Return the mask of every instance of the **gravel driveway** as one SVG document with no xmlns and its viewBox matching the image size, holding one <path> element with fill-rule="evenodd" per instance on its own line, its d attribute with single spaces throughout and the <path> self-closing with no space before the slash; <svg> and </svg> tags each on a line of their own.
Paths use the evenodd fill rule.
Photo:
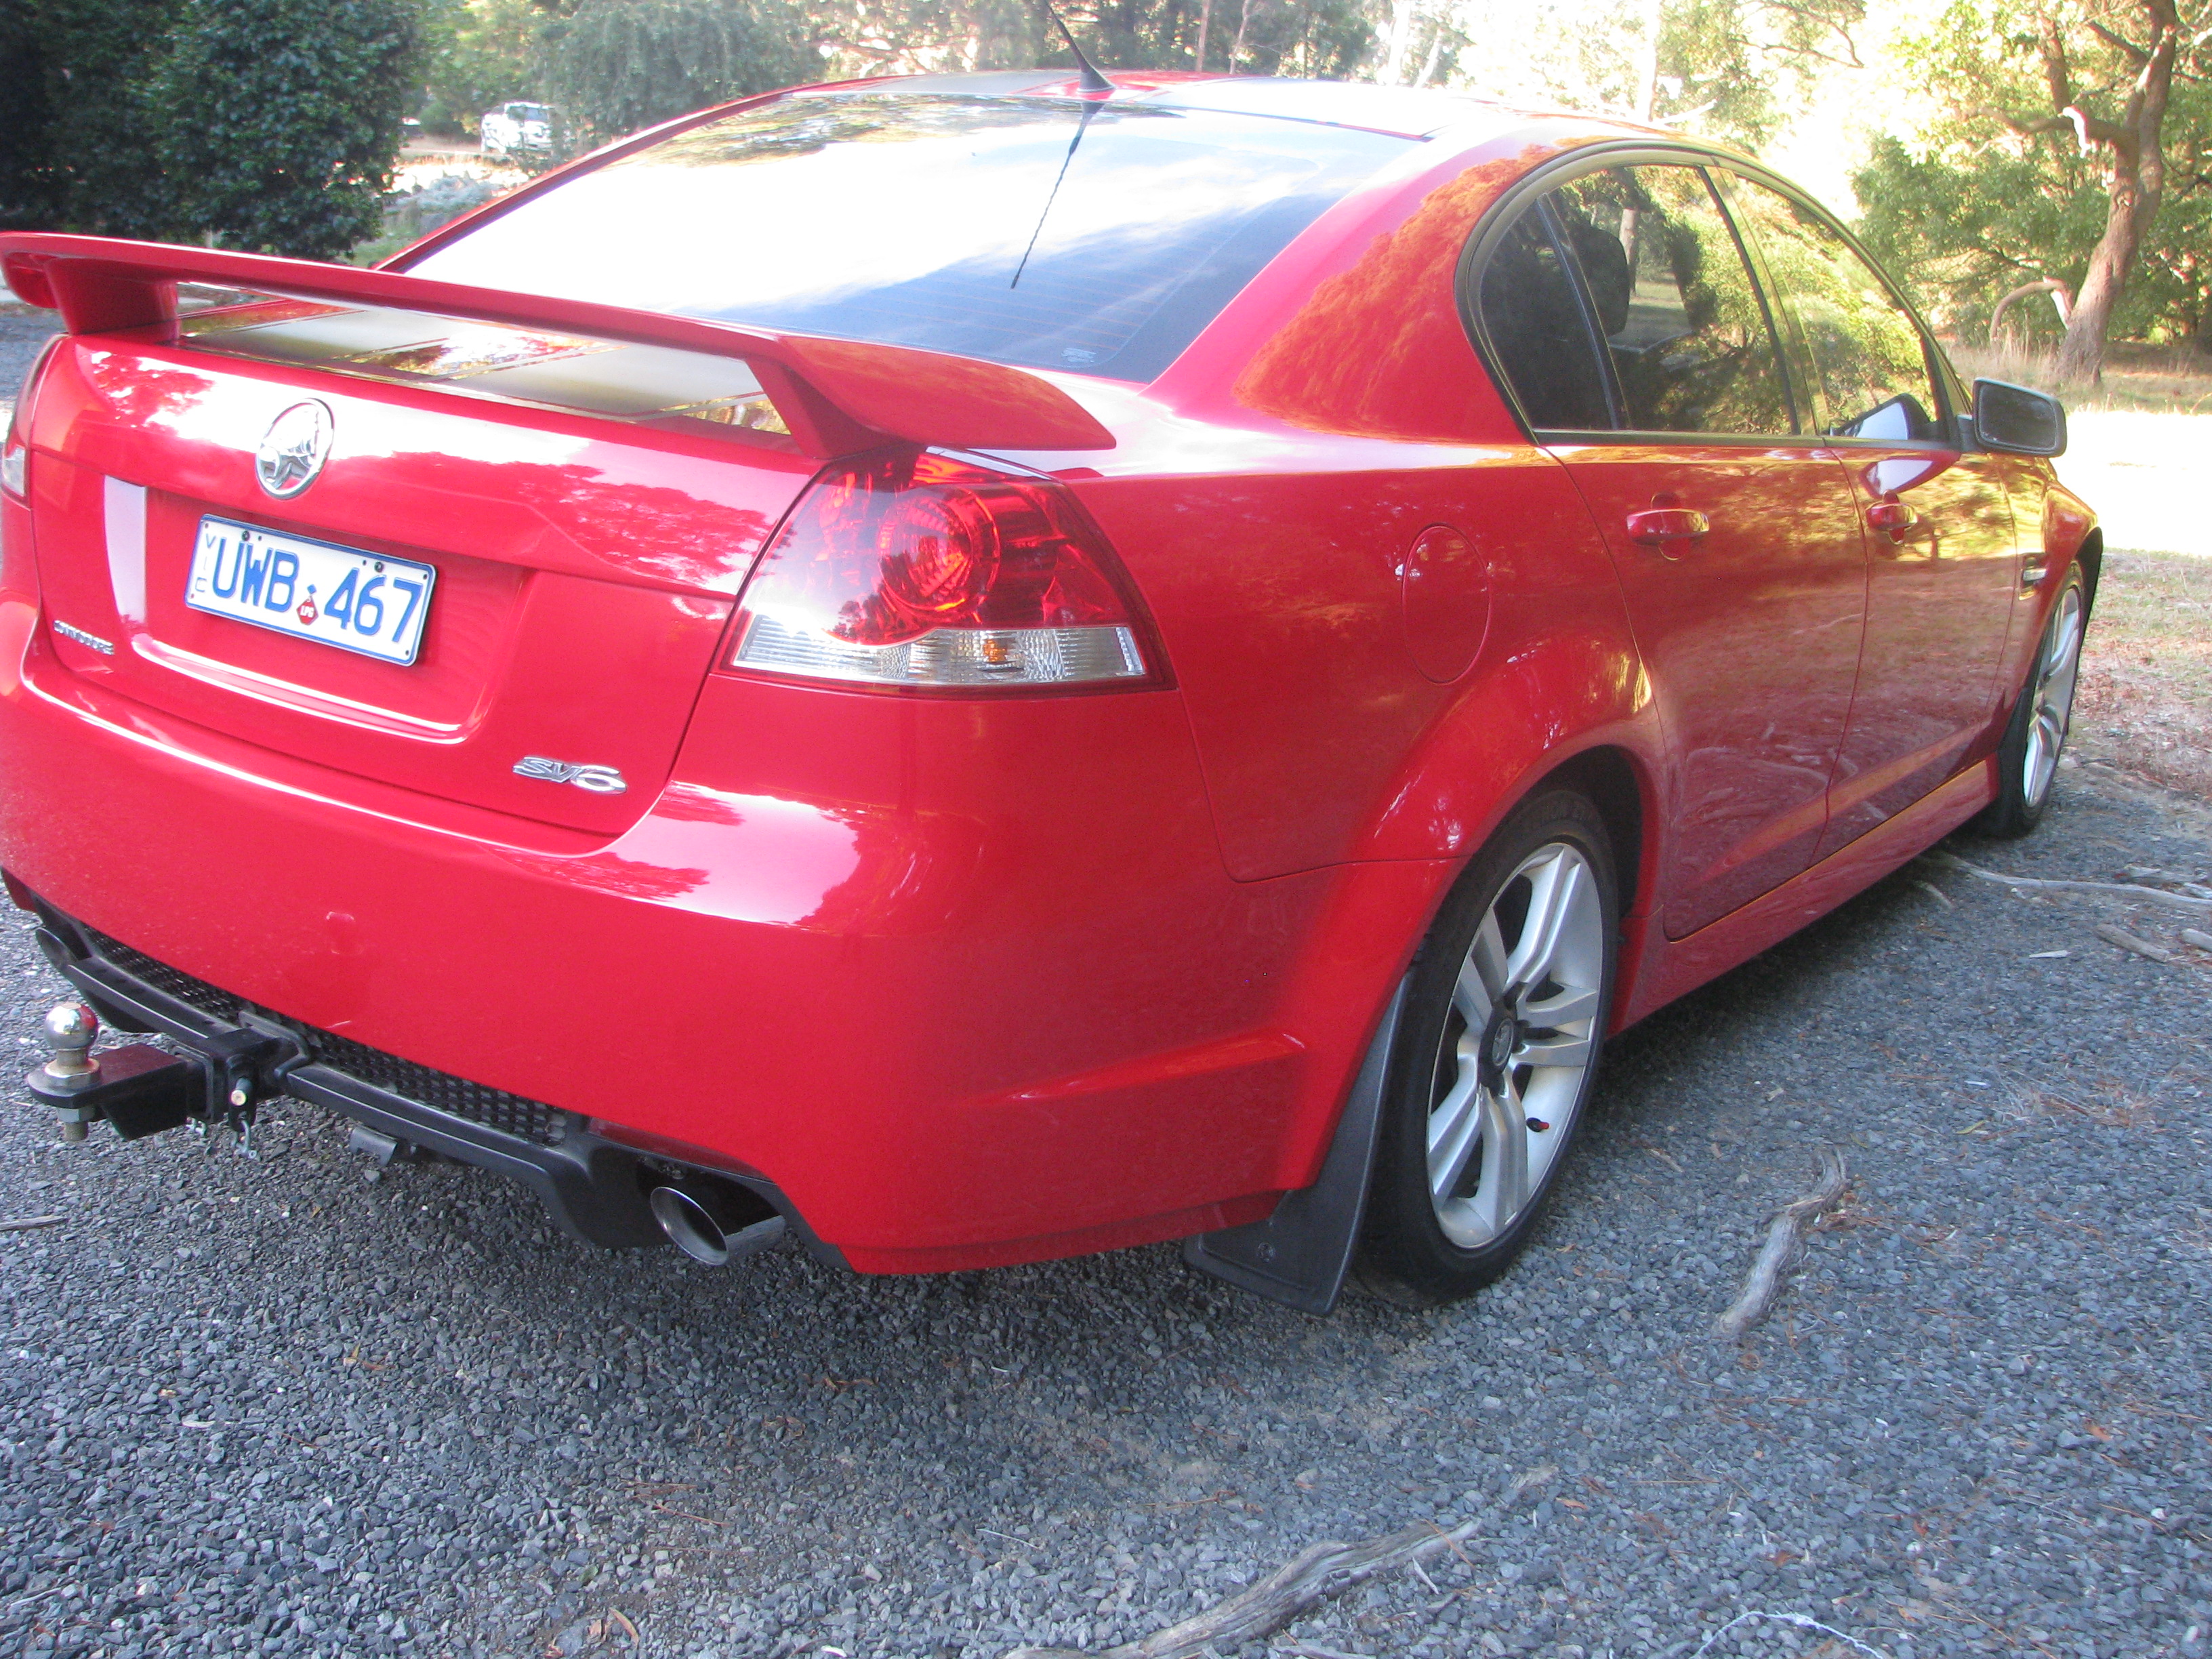
<svg viewBox="0 0 2212 1659">
<path fill-rule="evenodd" d="M 0 428 L 3 428 L 26 376 L 47 338 L 55 331 L 53 313 L 31 310 L 12 301 L 6 288 L 0 286 Z"/>
<path fill-rule="evenodd" d="M 2203 1654 L 2212 1620 L 2212 1482 L 2204 1376 L 2212 1340 L 2212 1191 L 2206 1182 L 2208 958 L 2161 965 L 2100 942 L 2099 920 L 2172 941 L 2181 916 L 2075 897 L 2022 898 L 1953 869 L 1920 866 L 1616 1044 L 1583 1155 L 1524 1264 L 1477 1302 L 1426 1314 L 1355 1297 L 1324 1322 L 1277 1310 L 1181 1272 L 1172 1249 L 920 1281 L 839 1277 L 792 1253 L 720 1273 L 663 1253 L 617 1259 L 555 1237 L 517 1188 L 454 1165 L 368 1171 L 333 1122 L 300 1107 L 269 1125 L 258 1162 L 185 1135 L 64 1147 L 29 1106 L 0 1116 L 0 1215 L 61 1214 L 60 1226 L 0 1235 L 0 1651 L 702 1655 L 993 1655 L 1022 1641 L 1104 1646 L 1188 1615 L 1316 1540 L 1471 1518 L 1479 1534 L 1457 1555 L 1340 1596 L 1274 1640 L 1337 1654 L 1769 1654 L 1820 1650 L 1826 1625 L 1883 1654 Z M 2005 871 L 2103 878 L 2129 862 L 2201 873 L 2212 860 L 2206 817 L 2075 765 L 2037 838 L 1953 848 Z M 1820 1142 L 1848 1152 L 1855 1192 L 1766 1326 L 1739 1348 L 1705 1334 L 1746 1269 L 1770 1209 L 1809 1185 Z M 17 1044 L 58 988 L 22 939 L 6 943 Z"/>
</svg>

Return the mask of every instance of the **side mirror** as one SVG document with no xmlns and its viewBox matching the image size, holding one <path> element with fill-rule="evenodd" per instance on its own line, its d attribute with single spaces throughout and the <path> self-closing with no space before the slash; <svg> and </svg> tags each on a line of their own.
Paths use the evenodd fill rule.
<svg viewBox="0 0 2212 1659">
<path fill-rule="evenodd" d="M 1974 430 L 1981 443 L 1991 449 L 2042 457 L 2062 455 L 2067 446 L 2066 416 L 2063 404 L 2056 398 L 2029 388 L 1992 380 L 1978 380 L 1972 387 Z"/>
</svg>

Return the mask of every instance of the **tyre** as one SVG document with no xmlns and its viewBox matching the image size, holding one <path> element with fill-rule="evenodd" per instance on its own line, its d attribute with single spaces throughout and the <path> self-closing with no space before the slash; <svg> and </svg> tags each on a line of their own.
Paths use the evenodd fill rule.
<svg viewBox="0 0 2212 1659">
<path fill-rule="evenodd" d="M 1562 790 L 1538 796 L 1516 811 L 1468 866 L 1443 906 L 1413 969 L 1392 1061 L 1359 1262 L 1361 1279 L 1388 1299 L 1434 1303 L 1465 1296 L 1498 1276 L 1524 1246 L 1577 1132 L 1596 1069 L 1613 991 L 1618 937 L 1618 890 L 1612 848 L 1601 815 L 1583 796 Z"/>
<path fill-rule="evenodd" d="M 2088 608 L 2085 585 L 2078 567 L 2069 568 L 1997 752 L 2000 777 L 1999 794 L 1975 821 L 1974 828 L 1990 836 L 2017 838 L 2032 831 L 2044 815 L 2070 723 Z"/>
</svg>

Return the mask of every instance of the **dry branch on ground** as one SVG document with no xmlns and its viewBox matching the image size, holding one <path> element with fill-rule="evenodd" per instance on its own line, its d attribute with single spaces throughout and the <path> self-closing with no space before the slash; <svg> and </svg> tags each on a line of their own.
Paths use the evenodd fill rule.
<svg viewBox="0 0 2212 1659">
<path fill-rule="evenodd" d="M 1270 1577 L 1202 1613 L 1133 1642 L 1100 1650 L 1023 1647 L 1010 1651 L 1004 1659 L 1198 1659 L 1210 1647 L 1265 1638 L 1320 1601 L 1378 1574 L 1453 1549 L 1474 1534 L 1474 1522 L 1446 1531 L 1424 1522 L 1387 1535 L 1350 1545 L 1327 1541 L 1310 1547 Z"/>
<path fill-rule="evenodd" d="M 1765 1244 L 1735 1303 L 1715 1322 L 1715 1334 L 1724 1340 L 1739 1340 L 1765 1317 L 1804 1237 L 1820 1217 L 1840 1201 L 1847 1183 L 1847 1170 L 1841 1155 L 1825 1146 L 1817 1152 L 1824 1172 L 1819 1187 L 1785 1206 L 1775 1214 Z"/>
</svg>

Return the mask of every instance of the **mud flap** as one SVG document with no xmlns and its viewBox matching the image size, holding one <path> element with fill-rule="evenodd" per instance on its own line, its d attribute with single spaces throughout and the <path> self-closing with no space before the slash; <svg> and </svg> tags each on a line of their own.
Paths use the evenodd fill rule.
<svg viewBox="0 0 2212 1659">
<path fill-rule="evenodd" d="M 1270 1300 L 1309 1314 L 1325 1315 L 1332 1311 L 1357 1244 L 1374 1164 L 1389 1063 L 1409 982 L 1401 981 L 1382 1017 L 1352 1088 L 1318 1178 L 1312 1187 L 1286 1194 L 1266 1220 L 1187 1238 L 1182 1248 L 1187 1266 Z"/>
</svg>

